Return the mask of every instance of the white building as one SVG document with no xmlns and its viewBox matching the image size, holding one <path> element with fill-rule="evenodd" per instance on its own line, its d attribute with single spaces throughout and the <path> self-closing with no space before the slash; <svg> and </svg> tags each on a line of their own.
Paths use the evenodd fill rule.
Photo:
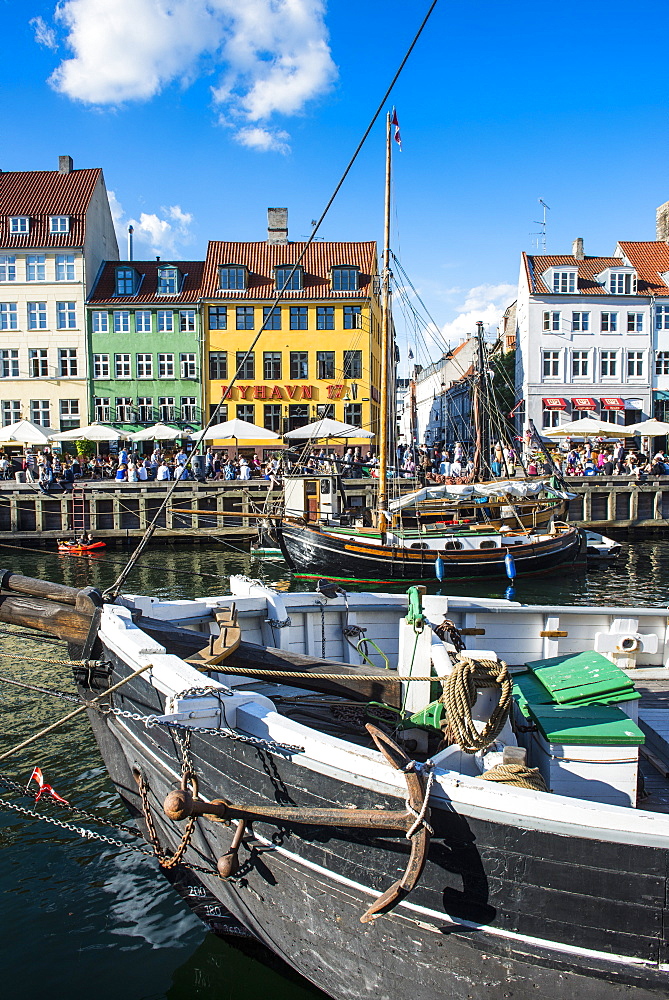
<svg viewBox="0 0 669 1000">
<path fill-rule="evenodd" d="M 476 337 L 469 337 L 435 363 L 425 368 L 416 365 L 407 391 L 401 419 L 402 442 L 431 447 L 444 442 L 454 444 L 456 436 L 455 430 L 450 426 L 446 393 L 452 384 L 458 382 L 471 367 L 477 348 Z"/>
<path fill-rule="evenodd" d="M 60 156 L 58 171 L 0 171 L 0 419 L 4 426 L 23 417 L 64 431 L 88 422 L 86 323 L 84 305 L 103 260 L 118 260 L 118 247 L 101 168 L 74 170 L 70 156 Z"/>
</svg>

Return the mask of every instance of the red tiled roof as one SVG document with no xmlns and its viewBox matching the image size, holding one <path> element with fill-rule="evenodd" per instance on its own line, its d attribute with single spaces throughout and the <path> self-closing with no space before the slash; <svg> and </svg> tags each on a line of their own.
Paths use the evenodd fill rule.
<svg viewBox="0 0 669 1000">
<path fill-rule="evenodd" d="M 579 260 L 572 255 L 548 255 L 536 256 L 523 254 L 529 285 L 531 291 L 540 294 L 554 294 L 551 288 L 543 282 L 542 274 L 551 267 L 578 267 L 578 278 L 577 287 L 579 293 L 589 295 L 596 294 L 609 295 L 609 290 L 594 277 L 609 267 L 620 267 L 624 264 L 619 258 L 609 257 L 589 257 Z M 649 294 L 645 292 L 639 286 L 639 294 Z"/>
<path fill-rule="evenodd" d="M 636 270 L 639 277 L 639 287 L 643 281 L 644 295 L 669 296 L 669 285 L 660 277 L 661 273 L 669 272 L 669 244 L 661 241 L 636 242 L 632 241 L 622 241 L 618 244 L 625 256 Z"/>
<path fill-rule="evenodd" d="M 88 299 L 90 305 L 106 304 L 111 306 L 148 304 L 176 305 L 188 302 L 195 302 L 201 294 L 201 286 L 204 267 L 204 261 L 138 261 L 107 261 Z M 175 295 L 157 295 L 158 270 L 165 267 L 176 267 L 184 277 L 181 291 Z M 115 296 L 116 271 L 118 267 L 132 268 L 141 276 L 138 291 L 135 295 Z"/>
<path fill-rule="evenodd" d="M 290 242 L 286 244 L 269 244 L 265 242 L 242 242 L 210 241 L 205 266 L 202 294 L 206 297 L 245 299 L 274 299 L 276 292 L 274 267 L 294 264 L 305 247 L 305 242 Z M 303 290 L 284 292 L 286 299 L 298 299 L 344 298 L 352 295 L 367 296 L 371 294 L 372 277 L 376 272 L 376 242 L 328 242 L 314 241 L 307 250 L 301 265 L 304 270 Z M 332 292 L 330 285 L 330 269 L 337 266 L 354 266 L 360 269 L 358 293 Z M 245 266 L 248 271 L 248 288 L 243 291 L 222 291 L 219 286 L 218 268 L 225 265 Z"/>
<path fill-rule="evenodd" d="M 58 171 L 16 171 L 0 172 L 0 247 L 4 249 L 37 248 L 83 247 L 85 237 L 85 214 L 93 192 L 102 174 L 101 168 L 91 168 L 63 174 Z M 29 216 L 31 228 L 27 234 L 13 234 L 9 232 L 9 220 L 10 216 Z M 49 228 L 49 217 L 54 215 L 70 216 L 70 231 L 66 233 L 50 233 Z"/>
</svg>

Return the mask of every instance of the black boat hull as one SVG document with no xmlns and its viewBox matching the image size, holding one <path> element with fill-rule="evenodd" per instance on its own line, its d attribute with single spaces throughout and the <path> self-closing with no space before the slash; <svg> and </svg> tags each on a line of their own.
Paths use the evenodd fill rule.
<svg viewBox="0 0 669 1000">
<path fill-rule="evenodd" d="M 409 899 L 370 925 L 360 923 L 361 914 L 404 870 L 408 848 L 404 839 L 362 831 L 258 824 L 240 854 L 241 869 L 232 881 L 192 870 L 188 873 L 267 946 L 336 1000 L 529 1000 L 546 994 L 553 1000 L 620 1000 L 634 990 L 635 1000 L 658 1000 L 669 995 L 666 930 L 667 851 L 660 848 L 562 836 L 526 825 L 484 819 L 473 810 L 454 806 L 452 811 L 432 810 L 434 836 L 423 877 Z M 189 750 L 198 777 L 200 796 L 257 804 L 338 805 L 397 808 L 399 799 L 364 787 L 335 773 L 316 773 L 294 759 L 269 753 L 248 744 L 192 733 Z M 133 772 L 141 771 L 149 787 L 149 803 L 164 852 L 175 851 L 185 824 L 168 821 L 161 809 L 165 794 L 177 786 L 182 767 L 182 746 L 167 729 L 91 713 L 91 721 L 108 770 L 132 813 L 142 819 L 142 806 Z M 234 829 L 201 818 L 184 860 L 215 870 L 216 860 L 228 850 Z M 129 682 L 117 697 L 118 706 L 143 715 L 161 710 L 160 699 L 142 680 Z M 130 671 L 117 661 L 112 683 Z"/>
<path fill-rule="evenodd" d="M 435 579 L 435 557 L 442 556 L 444 579 L 450 581 L 475 578 L 507 579 L 505 560 L 507 547 L 475 550 L 438 550 L 418 547 L 413 549 L 367 542 L 362 537 L 351 538 L 292 521 L 282 521 L 278 530 L 279 543 L 288 565 L 302 576 L 324 576 L 363 581 Z M 549 573 L 561 567 L 585 566 L 585 547 L 582 534 L 575 528 L 552 537 L 547 535 L 537 542 L 509 545 L 508 550 L 512 553 L 518 577 Z"/>
</svg>

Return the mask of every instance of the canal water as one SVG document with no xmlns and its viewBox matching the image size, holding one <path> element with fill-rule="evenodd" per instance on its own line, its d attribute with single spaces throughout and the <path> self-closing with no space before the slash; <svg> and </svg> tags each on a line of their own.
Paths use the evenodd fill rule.
<svg viewBox="0 0 669 1000">
<path fill-rule="evenodd" d="M 243 993 L 246 1000 L 305 1000 L 323 995 L 258 946 L 231 944 L 206 932 L 166 883 L 151 858 L 111 843 L 85 840 L 77 834 L 0 808 L 0 922 L 5 996 L 78 1000 L 231 1000 Z M 569 574 L 516 582 L 515 599 L 530 603 L 667 607 L 669 596 L 669 541 L 651 541 L 625 546 L 619 562 L 575 577 Z M 125 586 L 126 591 L 175 598 L 226 592 L 226 576 L 240 572 L 287 590 L 307 590 L 313 583 L 293 580 L 281 561 L 258 561 L 212 540 L 211 547 L 156 546 L 148 552 Z M 127 818 L 107 777 L 85 719 L 80 717 L 40 742 L 0 762 L 0 775 L 25 784 L 37 764 L 50 784 L 72 804 L 121 823 Z M 128 554 L 117 548 L 85 559 L 1 547 L 3 565 L 23 574 L 75 586 L 109 586 L 123 566 Z M 73 691 L 65 650 L 0 623 L 1 675 L 51 688 Z M 1 752 L 76 706 L 0 682 Z M 459 584 L 454 592 L 475 596 L 504 596 L 504 585 Z M 1 797 L 30 806 L 30 800 L 0 790 Z M 50 815 L 64 815 L 41 803 L 36 808 Z M 112 840 L 129 838 L 105 829 Z"/>
</svg>

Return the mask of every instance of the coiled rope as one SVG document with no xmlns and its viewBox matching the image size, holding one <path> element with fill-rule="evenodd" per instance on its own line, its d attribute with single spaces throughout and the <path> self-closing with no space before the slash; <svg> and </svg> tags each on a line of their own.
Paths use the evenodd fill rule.
<svg viewBox="0 0 669 1000">
<path fill-rule="evenodd" d="M 494 766 L 480 776 L 483 779 L 546 792 L 548 791 L 545 781 L 539 770 L 520 763 L 502 763 Z"/>
<path fill-rule="evenodd" d="M 449 727 L 455 741 L 465 753 L 473 754 L 488 747 L 501 732 L 507 720 L 510 710 L 513 684 L 505 662 L 489 660 L 474 660 L 461 653 L 451 673 L 443 682 L 443 692 L 440 700 L 445 706 Z M 472 708 L 476 701 L 476 688 L 500 687 L 499 701 L 481 732 L 476 729 L 472 716 Z"/>
</svg>

